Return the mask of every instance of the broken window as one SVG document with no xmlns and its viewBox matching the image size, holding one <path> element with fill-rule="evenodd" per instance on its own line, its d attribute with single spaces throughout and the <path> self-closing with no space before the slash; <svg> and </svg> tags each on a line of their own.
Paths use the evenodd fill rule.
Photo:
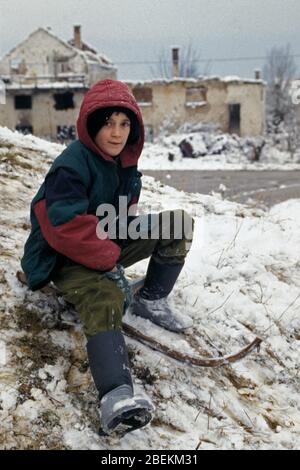
<svg viewBox="0 0 300 470">
<path fill-rule="evenodd" d="M 54 51 L 46 58 L 49 63 L 53 73 L 55 76 L 70 71 L 69 62 L 70 57 L 69 56 L 61 55 L 56 51 Z"/>
<path fill-rule="evenodd" d="M 10 60 L 10 70 L 12 74 L 19 74 L 23 75 L 26 74 L 27 69 L 25 60 L 23 59 L 18 58 L 14 58 Z"/>
<path fill-rule="evenodd" d="M 16 95 L 15 98 L 15 109 L 31 109 L 32 107 L 32 96 L 30 95 Z"/>
<path fill-rule="evenodd" d="M 62 110 L 73 109 L 74 107 L 74 100 L 73 102 L 74 93 L 70 92 L 66 92 L 62 93 L 58 93 L 53 95 L 54 96 L 55 104 L 54 106 L 56 110 Z"/>
<path fill-rule="evenodd" d="M 59 65 L 61 65 L 61 69 L 60 73 L 66 73 L 70 71 L 70 68 L 68 62 L 64 62 Z"/>
<path fill-rule="evenodd" d="M 14 128 L 18 131 L 26 135 L 27 134 L 33 134 L 33 127 L 30 125 L 18 125 Z"/>
<path fill-rule="evenodd" d="M 228 105 L 229 109 L 229 132 L 231 133 L 240 134 L 240 104 L 230 104 Z"/>
<path fill-rule="evenodd" d="M 53 64 L 54 70 L 54 75 L 57 75 L 69 72 L 70 70 L 68 59 L 64 60 L 55 60 Z"/>
<path fill-rule="evenodd" d="M 69 65 L 67 59 L 66 61 L 62 61 L 58 62 L 55 64 L 56 68 L 56 74 L 65 73 L 70 71 Z"/>
<path fill-rule="evenodd" d="M 61 141 L 75 140 L 76 136 L 75 130 L 75 126 L 73 125 L 67 126 L 69 125 L 64 125 L 62 126 L 57 126 L 57 139 Z"/>
<path fill-rule="evenodd" d="M 203 106 L 207 104 L 207 88 L 204 86 L 199 86 L 197 87 L 191 87 L 186 89 L 186 105 L 189 106 L 194 107 L 199 106 Z"/>
<path fill-rule="evenodd" d="M 152 88 L 148 87 L 135 87 L 132 91 L 134 96 L 136 100 L 139 104 L 152 104 L 153 97 Z"/>
</svg>

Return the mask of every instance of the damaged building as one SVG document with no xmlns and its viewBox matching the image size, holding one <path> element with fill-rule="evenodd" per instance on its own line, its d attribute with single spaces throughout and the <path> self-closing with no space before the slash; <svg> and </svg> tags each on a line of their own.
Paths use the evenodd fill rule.
<svg viewBox="0 0 300 470">
<path fill-rule="evenodd" d="M 70 140 L 75 138 L 75 123 L 84 94 L 96 81 L 107 78 L 117 78 L 117 68 L 104 54 L 100 54 L 92 47 L 81 39 L 81 26 L 74 26 L 73 38 L 66 43 L 49 29 L 39 28 L 33 32 L 23 41 L 6 54 L 0 61 L 0 77 L 5 86 L 5 104 L 0 106 L 0 125 L 27 133 L 33 133 L 38 136 L 53 140 Z"/>
<path fill-rule="evenodd" d="M 117 79 L 117 69 L 113 62 L 82 40 L 80 26 L 74 26 L 73 37 L 70 41 L 66 42 L 57 37 L 50 29 L 38 28 L 0 60 L 0 77 L 5 86 L 5 104 L 0 105 L 0 125 L 26 132 L 51 140 L 68 141 L 76 138 L 75 125 L 84 94 L 96 81 L 107 78 Z M 217 77 L 178 78 L 178 58 L 173 49 L 173 78 L 142 81 L 126 81 L 138 101 L 144 118 L 147 141 L 151 141 L 162 132 L 169 133 L 176 132 L 182 126 L 186 124 L 212 123 L 224 132 L 233 133 L 242 136 L 257 136 L 263 134 L 265 127 L 265 85 L 257 70 L 254 79 L 242 79 L 238 77 L 221 78 Z"/>
<path fill-rule="evenodd" d="M 230 77 L 226 78 L 212 77 L 193 79 L 175 78 L 168 80 L 158 80 L 138 82 L 127 82 L 136 98 L 142 110 L 149 141 L 161 132 L 169 133 L 176 132 L 182 126 L 187 123 L 194 125 L 201 123 L 212 123 L 225 133 L 232 133 L 242 136 L 257 136 L 263 134 L 265 127 L 265 85 L 258 75 L 253 79 L 242 79 L 238 77 Z"/>
</svg>

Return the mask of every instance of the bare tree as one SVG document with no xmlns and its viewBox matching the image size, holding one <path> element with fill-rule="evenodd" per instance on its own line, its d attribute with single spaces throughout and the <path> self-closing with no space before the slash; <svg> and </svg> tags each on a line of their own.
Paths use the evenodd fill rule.
<svg viewBox="0 0 300 470">
<path fill-rule="evenodd" d="M 179 58 L 179 77 L 189 78 L 187 77 L 197 78 L 201 75 L 207 75 L 209 72 L 209 61 L 205 66 L 203 71 L 200 70 L 200 60 L 201 54 L 195 48 L 190 41 L 187 46 L 180 49 Z M 173 74 L 172 59 L 171 54 L 171 50 L 162 49 L 159 55 L 158 60 L 157 66 L 155 68 L 151 67 L 151 73 L 153 77 L 166 78 L 172 78 Z"/>
<path fill-rule="evenodd" d="M 267 120 L 268 130 L 274 132 L 278 131 L 280 125 L 288 121 L 292 112 L 293 105 L 290 98 L 291 81 L 295 78 L 296 70 L 296 66 L 293 58 L 291 54 L 291 50 L 289 45 L 283 47 L 273 47 L 267 55 L 267 60 L 263 72 L 264 78 L 267 83 L 266 101 L 267 109 Z"/>
</svg>

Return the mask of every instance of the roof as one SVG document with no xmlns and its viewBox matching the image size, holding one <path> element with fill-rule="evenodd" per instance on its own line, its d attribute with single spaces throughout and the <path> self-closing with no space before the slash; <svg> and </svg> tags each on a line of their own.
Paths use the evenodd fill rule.
<svg viewBox="0 0 300 470">
<path fill-rule="evenodd" d="M 66 42 L 53 33 L 51 30 L 41 27 L 39 27 L 28 35 L 28 36 L 7 52 L 3 57 L 2 59 L 3 59 L 9 55 L 25 42 L 35 35 L 39 32 L 43 32 L 54 38 L 61 43 L 71 51 L 74 52 L 74 48 L 73 48 Z"/>
<path fill-rule="evenodd" d="M 86 64 L 94 62 L 99 64 L 105 68 L 116 68 L 111 60 L 107 58 L 104 54 L 100 54 L 93 48 L 85 42 L 82 42 L 83 48 L 82 50 L 77 48 L 73 45 L 75 40 L 65 41 L 60 38 L 60 37 L 53 33 L 51 29 L 39 27 L 28 35 L 27 37 L 15 46 L 7 53 L 5 54 L 3 58 L 7 57 L 9 55 L 17 49 L 21 45 L 26 41 L 39 32 L 42 32 L 47 34 L 53 38 L 58 41 L 67 48 L 73 53 L 79 54 L 85 60 Z"/>
<path fill-rule="evenodd" d="M 113 66 L 113 62 L 102 53 L 98 53 L 97 50 L 85 41 L 81 41 L 81 49 L 79 49 L 75 46 L 75 42 L 74 39 L 72 39 L 68 41 L 69 46 L 70 45 L 77 50 L 76 51 L 83 53 L 87 58 L 89 60 L 93 59 L 94 57 L 94 61 L 98 61 L 103 65 Z"/>
</svg>

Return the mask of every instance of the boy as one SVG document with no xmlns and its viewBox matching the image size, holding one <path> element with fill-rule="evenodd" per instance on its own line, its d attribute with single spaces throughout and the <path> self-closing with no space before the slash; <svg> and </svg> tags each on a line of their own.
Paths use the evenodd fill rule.
<svg viewBox="0 0 300 470">
<path fill-rule="evenodd" d="M 145 425 L 150 421 L 153 408 L 148 400 L 134 395 L 126 347 L 122 333 L 122 316 L 130 304 L 132 313 L 148 319 L 172 331 L 182 331 L 191 325 L 190 319 L 186 321 L 170 309 L 166 298 L 171 291 L 182 268 L 192 236 L 192 228 L 187 235 L 175 240 L 175 215 L 184 225 L 184 221 L 193 222 L 182 210 L 159 214 L 157 225 L 159 238 L 134 239 L 119 236 L 123 225 L 137 218 L 131 215 L 125 222 L 119 213 L 119 197 L 126 198 L 128 212 L 138 201 L 141 188 L 141 174 L 136 168 L 144 143 L 144 128 L 141 112 L 131 91 L 124 83 L 114 80 L 103 80 L 96 83 L 86 94 L 82 103 L 77 123 L 78 140 L 70 144 L 53 163 L 31 205 L 31 233 L 25 245 L 24 255 L 21 263 L 31 290 L 39 289 L 52 280 L 61 292 L 66 300 L 74 305 L 80 316 L 87 339 L 87 351 L 91 372 L 99 395 L 102 433 L 107 434 L 117 431 L 127 432 Z M 144 285 L 133 300 L 130 287 L 124 275 L 124 268 L 151 256 Z M 116 211 L 116 237 L 111 236 L 99 223 L 98 211 L 102 204 L 110 204 Z M 167 223 L 168 227 L 162 227 L 165 214 L 172 216 Z M 167 239 L 163 236 L 164 228 L 170 228 L 170 234 Z M 151 218 L 149 214 L 146 219 L 150 231 Z"/>
</svg>

